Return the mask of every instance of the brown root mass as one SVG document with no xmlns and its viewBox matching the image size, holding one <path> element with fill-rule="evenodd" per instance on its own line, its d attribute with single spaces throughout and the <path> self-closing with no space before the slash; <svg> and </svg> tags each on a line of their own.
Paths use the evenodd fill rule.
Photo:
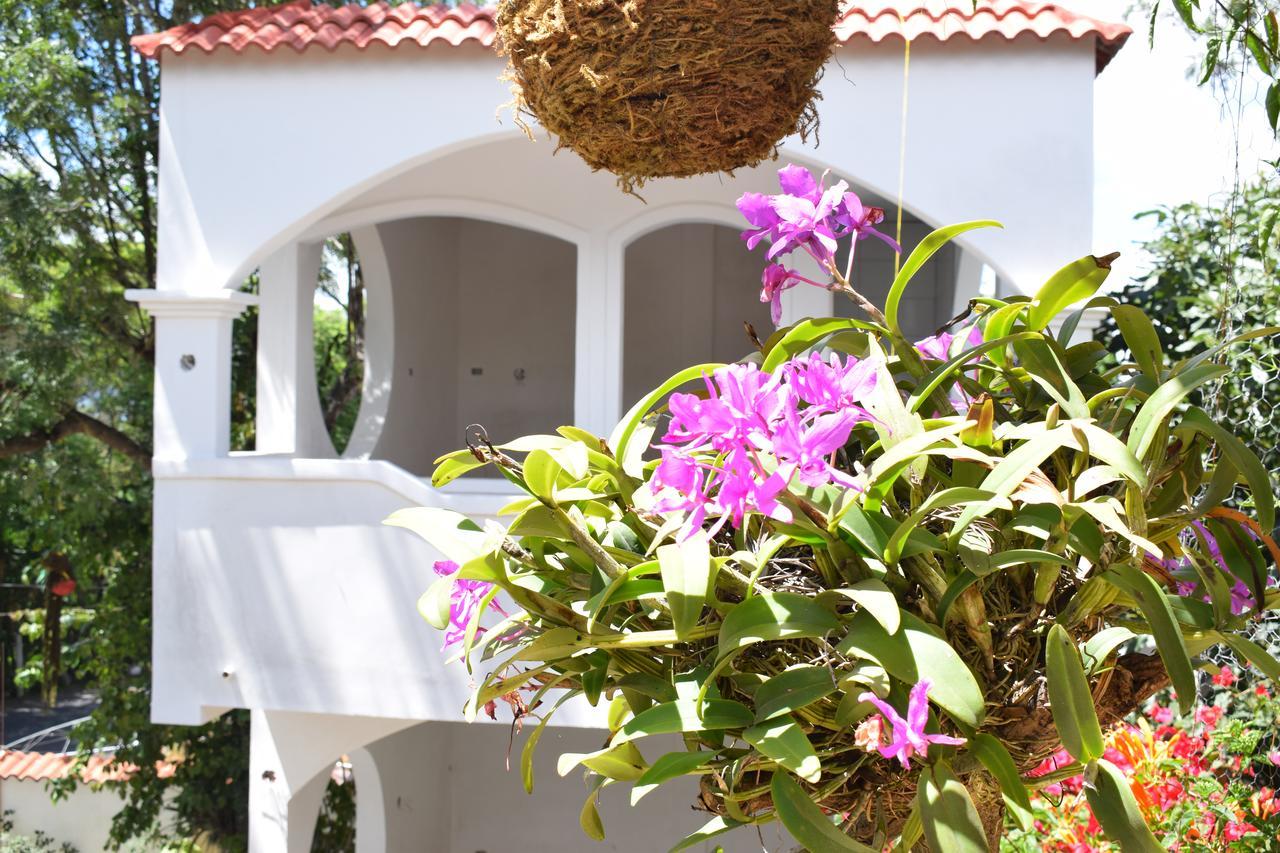
<svg viewBox="0 0 1280 853">
<path fill-rule="evenodd" d="M 500 0 L 497 24 L 519 112 L 531 115 L 594 168 L 614 172 L 623 190 L 632 191 L 653 177 L 681 177 L 753 166 L 776 155 L 777 142 L 794 132 L 806 137 L 816 130 L 815 88 L 835 40 L 832 28 L 839 10 L 837 0 L 562 0 Z"/>
</svg>

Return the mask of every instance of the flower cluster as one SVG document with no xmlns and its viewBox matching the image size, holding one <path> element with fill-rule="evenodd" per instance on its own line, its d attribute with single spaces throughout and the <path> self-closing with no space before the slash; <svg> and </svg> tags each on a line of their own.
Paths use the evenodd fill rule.
<svg viewBox="0 0 1280 853">
<path fill-rule="evenodd" d="M 791 520 L 791 511 L 779 498 L 793 479 L 809 488 L 834 483 L 857 489 L 857 481 L 833 463 L 834 455 L 847 443 L 855 424 L 873 419 L 863 404 L 876 386 L 876 365 L 870 361 L 812 354 L 807 358 L 794 359 L 772 375 L 749 363 L 724 366 L 705 379 L 707 395 L 673 394 L 669 400 L 670 424 L 660 446 L 662 456 L 647 487 L 655 499 L 653 509 L 660 513 L 687 512 L 683 535 L 688 536 L 709 518 L 715 519 L 709 534 L 714 535 L 728 521 L 740 528 L 747 513 L 755 512 L 785 523 Z"/>
<path fill-rule="evenodd" d="M 781 315 L 781 293 L 800 283 L 826 287 L 781 264 L 778 260 L 796 251 L 806 252 L 826 271 L 836 275 L 835 258 L 839 239 L 851 238 L 850 259 L 858 241 L 873 235 L 900 252 L 897 242 L 874 228 L 884 219 L 884 209 L 864 205 L 843 180 L 828 188 L 807 169 L 790 164 L 779 171 L 780 194 L 744 193 L 736 205 L 751 227 L 741 235 L 750 250 L 764 240 L 770 241 L 766 256 L 770 262 L 763 272 L 761 301 L 770 303 L 773 322 L 778 325 Z"/>
<path fill-rule="evenodd" d="M 472 621 L 478 617 L 482 599 L 493 589 L 493 583 L 466 579 L 454 579 L 452 586 L 450 600 L 449 626 L 445 633 L 443 649 L 463 640 Z M 459 570 L 458 563 L 447 560 L 434 562 L 433 570 L 438 576 L 447 577 L 456 574 Z M 495 599 L 488 605 L 504 616 L 508 615 Z M 484 629 L 477 626 L 477 634 L 483 633 Z"/>
<path fill-rule="evenodd" d="M 1105 757 L 1125 774 L 1138 805 L 1155 832 L 1170 849 L 1177 851 L 1233 851 L 1274 850 L 1280 843 L 1280 798 L 1272 787 L 1280 770 L 1280 751 L 1273 746 L 1280 707 L 1264 680 L 1240 690 L 1240 673 L 1225 666 L 1212 677 L 1213 701 L 1180 718 L 1162 701 L 1152 700 L 1143 713 L 1107 732 Z M 1063 851 L 1067 853 L 1099 853 L 1118 849 L 1105 838 L 1085 799 L 1083 775 L 1042 786 L 1034 803 L 1035 826 L 1011 832 L 1009 843 L 1002 849 Z M 1061 749 L 1028 775 L 1041 777 L 1073 763 L 1066 751 Z"/>
<path fill-rule="evenodd" d="M 930 745 L 964 745 L 966 739 L 925 732 L 929 716 L 929 704 L 927 696 L 931 683 L 923 679 L 913 687 L 909 697 L 907 715 L 904 719 L 894 707 L 870 692 L 865 692 L 858 697 L 859 702 L 867 702 L 876 707 L 880 714 L 869 717 L 859 726 L 854 741 L 867 751 L 876 750 L 885 759 L 897 759 L 904 769 L 910 769 L 910 757 L 925 756 Z M 884 725 L 886 721 L 891 728 L 886 743 Z"/>
</svg>

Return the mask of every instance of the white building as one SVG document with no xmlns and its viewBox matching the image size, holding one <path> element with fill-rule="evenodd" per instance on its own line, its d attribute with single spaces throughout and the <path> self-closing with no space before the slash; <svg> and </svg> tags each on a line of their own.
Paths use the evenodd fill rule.
<svg viewBox="0 0 1280 853">
<path fill-rule="evenodd" d="M 220 16 L 134 41 L 162 70 L 158 289 L 131 294 L 156 320 L 153 718 L 164 723 L 197 724 L 232 708 L 252 708 L 251 848 L 258 853 L 306 850 L 329 767 L 340 753 L 352 756 L 358 787 L 360 851 L 663 850 L 708 817 L 691 811 L 692 794 L 659 792 L 631 811 L 624 793 L 606 790 L 602 811 L 610 840 L 596 845 L 578 833 L 575 820 L 586 793 L 577 778 L 554 775 L 557 753 L 599 746 L 590 709 L 565 708 L 540 746 L 537 793 L 528 798 L 505 766 L 506 728 L 459 722 L 468 680 L 461 667 L 442 665 L 440 636 L 414 612 L 436 554 L 409 533 L 380 525 L 393 510 L 416 504 L 489 514 L 510 497 L 503 481 L 468 478 L 438 492 L 425 479 L 435 455 L 461 446 L 464 425 L 479 422 L 503 438 L 575 423 L 603 435 L 642 390 L 687 364 L 743 355 L 742 319 L 768 330 L 768 310 L 754 300 L 763 258 L 742 249 L 734 201 L 744 190 L 775 191 L 775 163 L 735 175 L 651 182 L 640 202 L 547 141 L 531 142 L 495 110 L 509 99 L 489 10 L 412 6 L 333 9 L 299 3 Z M 820 145 L 787 141 L 781 158 L 834 172 L 893 215 L 901 175 L 908 245 L 939 224 L 994 217 L 1006 227 L 966 233 L 908 292 L 909 331 L 927 334 L 977 294 L 985 273 L 1005 288 L 1033 290 L 1058 266 L 1097 248 L 1090 245 L 1094 79 L 1130 32 L 1036 1 L 870 0 L 847 10 L 822 87 Z M 367 369 L 358 426 L 339 457 L 321 422 L 312 352 L 312 312 L 321 240 L 352 232 L 369 292 Z M 231 323 L 258 302 L 257 450 L 228 453 Z M 856 276 L 867 293 L 884 295 L 893 259 L 868 240 Z M 790 291 L 786 319 L 850 310 L 816 287 Z M 755 832 L 718 839 L 730 850 L 761 849 Z M 237 291 L 254 269 L 260 270 L 260 298 Z M 912 40 L 909 81 L 904 76 L 904 35 Z"/>
</svg>

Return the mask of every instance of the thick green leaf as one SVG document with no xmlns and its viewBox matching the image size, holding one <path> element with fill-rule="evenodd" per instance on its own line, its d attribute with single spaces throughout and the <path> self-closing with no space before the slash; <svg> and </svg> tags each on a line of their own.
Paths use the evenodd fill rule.
<svg viewBox="0 0 1280 853">
<path fill-rule="evenodd" d="M 949 853 L 987 853 L 988 847 L 984 829 L 968 791 L 943 760 L 921 771 L 916 803 L 919 811 L 924 832 L 931 850 Z"/>
<path fill-rule="evenodd" d="M 631 793 L 630 802 L 633 807 L 646 795 L 667 781 L 693 772 L 705 766 L 715 757 L 711 752 L 699 751 L 697 752 L 673 752 L 662 755 L 637 779 Z"/>
<path fill-rule="evenodd" d="M 734 606 L 725 617 L 719 632 L 718 655 L 721 659 L 740 649 L 757 642 L 772 640 L 821 637 L 838 628 L 841 624 L 834 614 L 807 596 L 785 592 L 770 592 L 754 596 Z"/>
<path fill-rule="evenodd" d="M 1280 683 L 1280 663 L 1262 647 L 1258 644 L 1242 636 L 1227 633 L 1223 633 L 1220 638 L 1227 645 L 1239 656 L 1244 658 L 1260 670 L 1266 677 L 1274 682 Z"/>
<path fill-rule="evenodd" d="M 722 816 L 718 816 L 713 818 L 696 831 L 688 836 L 671 849 L 668 853 L 675 853 L 703 843 L 709 839 L 739 827 L 750 825 L 732 820 Z"/>
<path fill-rule="evenodd" d="M 396 511 L 384 520 L 384 524 L 408 529 L 422 538 L 439 551 L 448 559 L 461 565 L 485 553 L 484 533 L 474 521 L 456 512 L 432 507 L 413 507 Z"/>
<path fill-rule="evenodd" d="M 614 452 L 614 456 L 627 466 L 627 473 L 634 475 L 640 473 L 632 468 L 632 457 L 630 453 L 630 443 L 639 426 L 651 410 L 665 397 L 674 390 L 687 383 L 705 376 L 709 376 L 716 370 L 726 365 L 722 363 L 706 363 L 693 366 L 680 371 L 649 393 L 632 407 L 615 428 L 609 439 L 608 443 Z"/>
<path fill-rule="evenodd" d="M 1221 377 L 1230 371 L 1227 367 L 1205 363 L 1184 371 L 1171 377 L 1148 397 L 1136 414 L 1131 425 L 1127 445 L 1131 453 L 1140 461 L 1144 458 L 1173 408 L 1191 392 L 1201 385 Z"/>
<path fill-rule="evenodd" d="M 1200 408 L 1192 407 L 1184 414 L 1179 428 L 1190 428 L 1204 433 L 1216 442 L 1221 451 L 1245 478 L 1254 501 L 1259 523 L 1263 530 L 1269 531 L 1275 528 L 1275 501 L 1268 472 L 1256 454 L 1231 432 L 1215 422 Z"/>
<path fill-rule="evenodd" d="M 821 775 L 821 763 L 812 745 L 803 731 L 793 718 L 788 716 L 772 719 L 743 731 L 742 737 L 762 754 L 806 781 L 816 783 Z"/>
<path fill-rule="evenodd" d="M 658 547 L 657 554 L 663 583 L 677 636 L 684 640 L 698 623 L 704 606 L 713 586 L 712 580 L 714 564 L 711 558 L 708 539 L 702 535 L 695 535 L 675 544 Z"/>
<path fill-rule="evenodd" d="M 435 468 L 431 477 L 431 482 L 434 487 L 441 488 L 466 473 L 485 466 L 488 462 L 477 459 L 470 449 L 463 449 L 442 456 L 435 460 Z"/>
<path fill-rule="evenodd" d="M 818 597 L 825 600 L 829 597 L 839 596 L 853 601 L 877 619 L 890 634 L 896 633 L 901 621 L 901 615 L 896 596 L 883 581 L 873 578 L 868 578 L 845 587 L 825 591 Z"/>
<path fill-rule="evenodd" d="M 1141 309 L 1131 305 L 1116 305 L 1111 312 L 1130 352 L 1144 374 L 1157 384 L 1161 381 L 1164 363 L 1164 354 L 1159 338 L 1151 321 Z"/>
<path fill-rule="evenodd" d="M 810 349 L 819 342 L 835 334 L 853 330 L 878 331 L 879 327 L 874 324 L 859 320 L 839 318 L 818 318 L 803 320 L 790 328 L 766 353 L 761 369 L 767 372 L 771 372 L 793 357 Z"/>
<path fill-rule="evenodd" d="M 787 670 L 769 679 L 758 688 L 753 698 L 756 710 L 755 719 L 761 722 L 806 706 L 830 695 L 837 689 L 833 671 L 829 667 L 801 665 Z"/>
<path fill-rule="evenodd" d="M 979 220 L 960 223 L 938 229 L 926 236 L 915 248 L 903 263 L 889 290 L 886 300 L 884 314 L 889 327 L 895 334 L 902 334 L 898 319 L 899 307 L 906 287 L 924 264 L 938 251 L 958 235 L 980 228 L 989 227 L 1004 228 L 1001 223 L 991 220 Z"/>
<path fill-rule="evenodd" d="M 1056 315 L 1071 305 L 1092 297 L 1109 275 L 1111 258 L 1099 258 L 1089 255 L 1067 265 L 1054 274 L 1037 292 L 1027 316 L 1028 329 L 1037 330 L 1044 329 Z"/>
<path fill-rule="evenodd" d="M 533 760 L 536 748 L 544 731 L 560 706 L 578 694 L 577 690 L 571 690 L 566 692 L 558 699 L 556 703 L 543 717 L 536 728 L 531 733 L 522 750 L 521 757 L 521 776 L 524 787 L 527 793 L 532 794 L 534 787 Z"/>
<path fill-rule="evenodd" d="M 1037 549 L 1015 549 L 991 555 L 984 552 L 962 547 L 959 551 L 961 557 L 967 569 L 977 576 L 983 577 L 997 571 L 1017 565 L 1048 563 L 1071 567 L 1073 562 L 1060 555 Z"/>
<path fill-rule="evenodd" d="M 939 600 L 936 610 L 938 623 L 945 625 L 950 609 L 958 598 L 971 586 L 979 580 L 978 576 L 966 569 L 954 576 L 949 582 L 942 596 Z"/>
<path fill-rule="evenodd" d="M 754 723 L 754 715 L 746 706 L 736 701 L 717 699 L 706 700 L 703 704 L 703 715 L 699 718 L 697 702 L 692 697 L 663 703 L 644 710 L 622 726 L 612 740 L 615 744 L 650 735 L 747 728 Z"/>
<path fill-rule="evenodd" d="M 1070 755 L 1083 763 L 1101 757 L 1105 748 L 1102 731 L 1095 710 L 1091 693 L 1076 646 L 1065 629 L 1056 624 L 1051 627 L 1046 642 L 1046 675 L 1052 714 L 1064 746 Z"/>
<path fill-rule="evenodd" d="M 553 501 L 556 483 L 564 469 L 560 463 L 547 450 L 537 449 L 527 455 L 523 464 L 523 476 L 530 493 L 544 501 Z"/>
<path fill-rule="evenodd" d="M 1158 650 L 1181 702 L 1194 704 L 1196 693 L 1195 677 L 1186 644 L 1166 595 L 1152 577 L 1124 563 L 1114 563 L 1103 577 L 1134 599 L 1152 631 Z"/>
<path fill-rule="evenodd" d="M 451 575 L 439 578 L 433 582 L 418 600 L 417 605 L 418 612 L 427 623 L 438 630 L 444 630 L 449 626 L 450 620 L 452 590 L 455 578 Z"/>
<path fill-rule="evenodd" d="M 969 751 L 973 753 L 1000 785 L 1002 794 L 1008 808 L 1017 814 L 1021 823 L 1028 826 L 1031 816 L 1031 803 L 1029 793 L 1021 778 L 1014 760 L 1004 745 L 991 734 L 983 732 L 969 737 Z"/>
<path fill-rule="evenodd" d="M 923 679 L 931 681 L 928 697 L 960 724 L 975 728 L 980 725 L 985 715 L 985 703 L 982 692 L 972 673 L 950 644 L 932 631 L 928 625 L 910 613 L 902 613 L 902 626 L 897 634 L 891 635 L 868 613 L 861 611 L 855 614 L 849 625 L 848 633 L 836 649 L 843 654 L 853 653 L 876 661 L 893 677 L 908 684 L 914 684 Z"/>
<path fill-rule="evenodd" d="M 565 776 L 580 764 L 606 778 L 624 781 L 634 781 L 639 779 L 648 768 L 639 750 L 630 742 L 622 742 L 591 753 L 582 754 L 574 753 L 565 753 L 560 756 L 557 763 L 558 776 Z"/>
<path fill-rule="evenodd" d="M 814 853 L 831 853 L 835 851 L 851 851 L 855 853 L 874 853 L 873 849 L 858 842 L 839 830 L 814 802 L 810 799 L 801 786 L 786 772 L 773 773 L 770 792 L 778 818 L 790 834 L 803 846 Z"/>
<path fill-rule="evenodd" d="M 580 813 L 580 825 L 584 833 L 590 838 L 596 841 L 604 841 L 606 837 L 604 827 L 596 806 L 597 792 L 593 790 L 586 800 Z"/>
<path fill-rule="evenodd" d="M 901 522 L 888 541 L 883 555 L 884 561 L 888 564 L 895 564 L 902 555 L 904 546 L 911 532 L 922 526 L 923 521 L 931 514 L 942 508 L 967 505 L 990 501 L 995 497 L 993 493 L 980 489 L 965 487 L 952 487 L 936 492 L 923 502 L 917 509 Z"/>
<path fill-rule="evenodd" d="M 1088 674 L 1092 675 L 1100 672 L 1108 658 L 1121 645 L 1135 638 L 1137 635 L 1127 628 L 1120 626 L 1115 626 L 1102 630 L 1085 642 L 1082 651 L 1082 662 Z"/>
<path fill-rule="evenodd" d="M 1124 853 L 1164 853 L 1165 849 L 1155 838 L 1144 819 L 1127 780 L 1122 772 L 1108 761 L 1100 759 L 1087 766 L 1085 776 L 1085 793 L 1089 805 L 1107 837 L 1116 842 Z"/>
</svg>

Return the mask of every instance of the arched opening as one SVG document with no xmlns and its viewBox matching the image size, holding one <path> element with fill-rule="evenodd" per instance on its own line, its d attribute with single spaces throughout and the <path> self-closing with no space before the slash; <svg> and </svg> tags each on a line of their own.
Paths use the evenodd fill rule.
<svg viewBox="0 0 1280 853">
<path fill-rule="evenodd" d="M 355 427 L 366 370 L 366 334 L 369 294 L 365 284 L 364 270 L 352 234 L 345 232 L 326 239 L 322 245 L 315 290 L 313 318 L 313 333 L 316 386 L 319 395 L 322 420 L 334 449 L 340 454 L 346 449 Z"/>
<path fill-rule="evenodd" d="M 370 333 L 391 335 L 389 401 L 372 457 L 388 460 L 415 474 L 429 475 L 436 457 L 464 446 L 466 427 L 479 423 L 497 443 L 530 433 L 549 432 L 573 421 L 577 250 L 573 243 L 514 226 L 461 217 L 428 216 L 401 219 L 376 225 L 394 306 L 389 329 Z"/>
<path fill-rule="evenodd" d="M 682 368 L 698 363 L 738 361 L 752 349 L 743 324 L 750 322 L 762 338 L 772 332 L 768 306 L 759 301 L 761 257 L 746 251 L 737 230 L 723 225 L 685 222 L 662 227 L 637 238 L 625 249 L 622 372 L 623 410 Z"/>
</svg>

